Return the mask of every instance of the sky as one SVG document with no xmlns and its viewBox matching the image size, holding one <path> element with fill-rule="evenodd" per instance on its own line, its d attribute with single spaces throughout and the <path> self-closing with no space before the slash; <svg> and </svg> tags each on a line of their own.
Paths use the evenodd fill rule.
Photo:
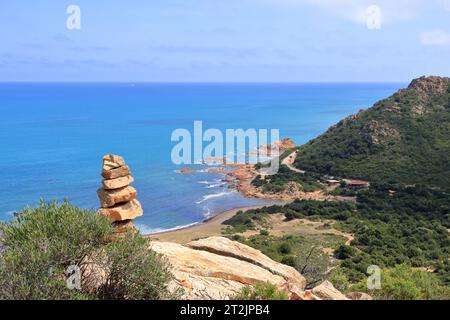
<svg viewBox="0 0 450 320">
<path fill-rule="evenodd" d="M 450 76 L 450 0 L 130 0 L 126 1 L 86 0 L 26 0 L 20 1 L 0 0 L 0 81 L 53 82 L 115 81 L 120 82 L 388 82 L 406 82 L 423 75 L 435 75 Z M 80 28 L 74 28 L 77 16 L 67 10 L 73 4 L 80 9 Z"/>
</svg>

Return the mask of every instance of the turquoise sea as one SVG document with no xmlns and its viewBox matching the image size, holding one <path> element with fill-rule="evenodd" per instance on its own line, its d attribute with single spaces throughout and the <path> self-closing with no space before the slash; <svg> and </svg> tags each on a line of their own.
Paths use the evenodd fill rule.
<svg viewBox="0 0 450 320">
<path fill-rule="evenodd" d="M 101 158 L 104 154 L 111 153 L 122 155 L 131 167 L 145 216 L 135 221 L 141 230 L 146 233 L 176 228 L 198 222 L 227 209 L 262 203 L 261 199 L 245 199 L 222 183 L 223 175 L 206 173 L 191 175 L 181 175 L 175 172 L 180 168 L 171 163 L 171 150 L 175 144 L 171 140 L 171 132 L 179 127 L 193 130 L 194 120 L 202 120 L 204 128 L 233 129 L 280 129 L 280 137 L 290 137 L 298 144 L 302 144 L 325 131 L 329 126 L 360 109 L 369 107 L 375 102 L 390 95 L 406 84 L 214 84 L 72 83 L 58 84 L 2 83 L 0 89 L 0 220 L 9 220 L 13 213 L 28 205 L 36 205 L 40 198 L 48 200 L 69 198 L 72 203 L 87 208 L 98 208 L 96 190 L 100 185 Z"/>
</svg>

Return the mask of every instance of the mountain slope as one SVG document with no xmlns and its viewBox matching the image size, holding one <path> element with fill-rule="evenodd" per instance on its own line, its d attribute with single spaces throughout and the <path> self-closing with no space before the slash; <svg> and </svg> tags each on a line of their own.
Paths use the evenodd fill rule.
<svg viewBox="0 0 450 320">
<path fill-rule="evenodd" d="M 446 189 L 450 188 L 450 78 L 436 77 L 423 77 L 412 81 L 408 88 L 400 90 L 392 96 L 375 104 L 373 107 L 346 118 L 317 138 L 302 146 L 295 163 L 297 167 L 305 170 L 348 178 L 361 179 L 377 182 L 395 181 L 408 184 L 421 183 Z"/>
</svg>

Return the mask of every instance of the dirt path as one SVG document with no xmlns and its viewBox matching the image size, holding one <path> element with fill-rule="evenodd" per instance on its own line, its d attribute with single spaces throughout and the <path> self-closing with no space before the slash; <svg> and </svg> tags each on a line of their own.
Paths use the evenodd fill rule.
<svg viewBox="0 0 450 320">
<path fill-rule="evenodd" d="M 297 155 L 297 151 L 294 151 L 294 152 L 284 159 L 283 158 L 282 164 L 287 166 L 290 170 L 300 173 L 305 174 L 305 171 L 294 167 L 293 164 L 295 162 Z"/>
</svg>

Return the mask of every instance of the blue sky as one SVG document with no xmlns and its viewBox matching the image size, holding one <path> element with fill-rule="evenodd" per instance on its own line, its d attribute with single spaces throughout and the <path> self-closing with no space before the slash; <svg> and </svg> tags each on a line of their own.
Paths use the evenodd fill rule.
<svg viewBox="0 0 450 320">
<path fill-rule="evenodd" d="M 407 81 L 422 75 L 450 75 L 450 0 L 152 0 L 106 1 L 102 0 L 40 1 L 14 1 L 0 0 L 0 81 L 102 81 L 241 82 L 336 82 Z M 81 30 L 67 30 L 67 7 L 72 4 L 78 5 L 81 10 Z M 381 9 L 382 29 L 372 30 L 367 27 L 367 7 L 376 5 Z"/>
</svg>

